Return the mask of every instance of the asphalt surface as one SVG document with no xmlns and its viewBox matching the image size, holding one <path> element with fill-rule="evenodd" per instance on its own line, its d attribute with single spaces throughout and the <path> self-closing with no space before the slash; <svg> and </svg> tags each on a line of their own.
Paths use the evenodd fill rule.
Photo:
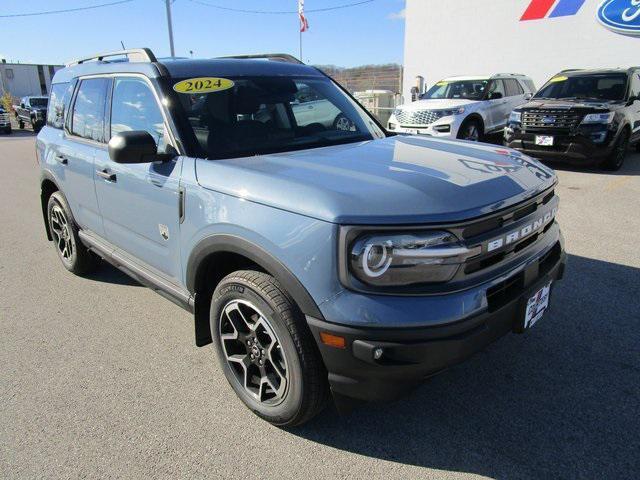
<svg viewBox="0 0 640 480">
<path fill-rule="evenodd" d="M 306 426 L 288 431 L 272 427 L 249 412 L 235 396 L 214 360 L 211 347 L 195 348 L 191 315 L 107 265 L 90 278 L 78 278 L 65 271 L 44 235 L 39 203 L 38 171 L 34 156 L 34 137 L 30 131 L 0 137 L 0 478 L 192 477 L 243 478 L 594 478 L 638 478 L 640 467 L 640 249 L 640 154 L 630 154 L 622 171 L 614 174 L 560 168 L 561 221 L 570 255 L 566 278 L 555 289 L 550 312 L 528 334 L 507 336 L 467 362 L 431 380 L 407 398 L 389 405 L 364 407 L 342 418 L 331 408 Z"/>
</svg>

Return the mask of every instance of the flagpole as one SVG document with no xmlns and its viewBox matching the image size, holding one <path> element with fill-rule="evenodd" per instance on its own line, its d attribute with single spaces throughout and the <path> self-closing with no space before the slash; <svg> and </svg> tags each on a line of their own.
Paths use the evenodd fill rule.
<svg viewBox="0 0 640 480">
<path fill-rule="evenodd" d="M 301 62 L 303 61 L 302 58 L 302 30 L 303 29 L 299 28 L 300 32 L 299 33 L 299 58 Z"/>
</svg>

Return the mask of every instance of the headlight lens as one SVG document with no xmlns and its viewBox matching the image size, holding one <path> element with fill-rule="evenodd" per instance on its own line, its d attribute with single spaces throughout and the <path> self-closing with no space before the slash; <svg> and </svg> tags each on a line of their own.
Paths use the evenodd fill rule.
<svg viewBox="0 0 640 480">
<path fill-rule="evenodd" d="M 427 283 L 445 282 L 453 278 L 463 260 L 476 253 L 463 246 L 455 235 L 445 231 L 434 231 L 432 232 L 413 232 L 393 234 L 366 234 L 359 237 L 352 243 L 349 255 L 349 265 L 351 273 L 360 281 L 368 285 L 380 287 L 399 286 Z"/>
<path fill-rule="evenodd" d="M 512 111 L 510 114 L 508 122 L 511 123 L 521 123 L 522 113 L 518 111 Z"/>
<path fill-rule="evenodd" d="M 457 115 L 462 114 L 466 111 L 464 107 L 458 107 L 460 108 L 442 110 L 440 111 L 443 117 L 444 116 L 453 116 Z"/>
<path fill-rule="evenodd" d="M 586 115 L 582 121 L 583 124 L 587 124 L 602 123 L 607 124 L 612 122 L 614 117 L 614 112 L 608 112 L 606 113 L 594 113 Z"/>
</svg>

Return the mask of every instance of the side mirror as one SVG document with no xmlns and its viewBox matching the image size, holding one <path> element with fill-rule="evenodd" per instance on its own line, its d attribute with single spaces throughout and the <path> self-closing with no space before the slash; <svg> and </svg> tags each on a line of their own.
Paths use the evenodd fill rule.
<svg viewBox="0 0 640 480">
<path fill-rule="evenodd" d="M 531 93 L 526 93 L 524 97 L 525 100 L 530 101 L 533 96 L 533 94 Z"/>
<path fill-rule="evenodd" d="M 640 97 L 636 96 L 631 96 L 628 101 L 627 104 L 627 106 L 629 106 L 633 104 L 637 101 L 640 101 Z"/>
<path fill-rule="evenodd" d="M 108 150 L 111 160 L 117 163 L 127 164 L 144 163 L 149 163 L 158 160 L 158 153 L 155 141 L 151 135 L 146 131 L 126 131 L 117 134 L 111 138 L 108 144 Z"/>
<path fill-rule="evenodd" d="M 489 96 L 489 100 L 501 99 L 503 97 L 502 93 L 498 92 L 491 92 Z"/>
<path fill-rule="evenodd" d="M 25 108 L 25 106 L 24 102 L 21 102 L 20 105 L 21 108 Z"/>
</svg>

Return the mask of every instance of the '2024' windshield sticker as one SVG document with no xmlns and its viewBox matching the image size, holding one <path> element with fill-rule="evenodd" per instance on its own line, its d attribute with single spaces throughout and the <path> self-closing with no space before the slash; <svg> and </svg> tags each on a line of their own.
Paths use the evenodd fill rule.
<svg viewBox="0 0 640 480">
<path fill-rule="evenodd" d="M 231 88 L 234 86 L 234 82 L 229 79 L 214 77 L 198 77 L 183 80 L 173 85 L 173 88 L 176 92 L 188 94 L 195 94 L 217 92 L 226 90 Z"/>
</svg>

